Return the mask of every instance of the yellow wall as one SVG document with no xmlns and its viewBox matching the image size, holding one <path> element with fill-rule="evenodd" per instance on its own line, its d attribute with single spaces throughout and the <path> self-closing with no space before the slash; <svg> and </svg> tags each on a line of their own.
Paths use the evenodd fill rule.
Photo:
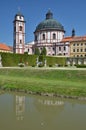
<svg viewBox="0 0 86 130">
<path fill-rule="evenodd" d="M 71 41 L 70 44 L 70 57 L 86 57 L 86 41 Z"/>
</svg>

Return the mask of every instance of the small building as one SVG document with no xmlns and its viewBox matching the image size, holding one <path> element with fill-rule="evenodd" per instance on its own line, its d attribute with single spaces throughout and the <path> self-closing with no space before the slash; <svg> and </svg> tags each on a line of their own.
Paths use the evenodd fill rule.
<svg viewBox="0 0 86 130">
<path fill-rule="evenodd" d="M 25 50 L 24 51 L 31 55 L 34 54 L 34 41 L 30 42 L 29 42 L 25 44 Z"/>
<path fill-rule="evenodd" d="M 0 52 L 7 52 L 12 53 L 12 48 L 11 48 L 4 43 L 0 43 Z"/>
</svg>

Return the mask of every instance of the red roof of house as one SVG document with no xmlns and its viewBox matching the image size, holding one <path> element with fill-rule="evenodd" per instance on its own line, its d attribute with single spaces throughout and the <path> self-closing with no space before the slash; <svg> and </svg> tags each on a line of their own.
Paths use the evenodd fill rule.
<svg viewBox="0 0 86 130">
<path fill-rule="evenodd" d="M 61 42 L 65 42 L 78 41 L 86 41 L 86 36 L 72 36 L 74 37 L 70 36 L 72 37 L 67 37 L 63 38 Z"/>
<path fill-rule="evenodd" d="M 72 40 L 72 37 L 64 37 L 61 42 L 68 42 Z"/>
<path fill-rule="evenodd" d="M 0 43 L 0 50 L 9 51 L 11 51 L 10 47 L 9 47 L 5 44 L 4 43 Z"/>
</svg>

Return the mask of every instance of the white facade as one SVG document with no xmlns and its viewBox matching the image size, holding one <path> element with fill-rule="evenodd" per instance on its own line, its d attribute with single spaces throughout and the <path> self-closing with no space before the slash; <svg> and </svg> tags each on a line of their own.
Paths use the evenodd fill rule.
<svg viewBox="0 0 86 130">
<path fill-rule="evenodd" d="M 53 20 L 53 15 L 51 11 L 47 11 L 49 12 L 46 14 L 46 19 L 40 23 L 38 25 L 36 28 L 35 32 L 34 33 L 34 39 L 35 47 L 37 47 L 40 51 L 41 52 L 43 47 L 45 47 L 47 51 L 47 55 L 55 55 L 59 53 L 55 52 L 59 49 L 56 48 L 57 43 L 60 43 L 64 37 L 64 33 L 65 33 L 63 26 L 58 22 L 54 19 Z"/>
<path fill-rule="evenodd" d="M 67 58 L 70 54 L 70 43 L 69 42 L 65 42 L 65 43 L 60 42 L 56 44 L 56 55 L 63 56 L 67 56 Z"/>
<path fill-rule="evenodd" d="M 13 27 L 14 25 L 14 31 L 13 36 L 14 34 L 13 38 L 14 42 L 13 47 L 14 54 L 15 53 L 23 54 L 24 53 L 25 45 L 25 25 L 24 16 L 20 14 L 17 14 L 15 17 L 13 24 L 14 22 Z"/>
<path fill-rule="evenodd" d="M 18 53 L 23 54 L 25 52 L 27 52 L 29 54 L 34 54 L 35 50 L 35 48 L 38 48 L 40 52 L 40 54 L 44 46 L 46 49 L 47 54 L 45 55 L 52 55 L 50 56 L 54 55 L 58 56 L 60 55 L 65 56 L 69 56 L 69 43 L 67 42 L 63 43 L 62 40 L 64 38 L 64 34 L 65 34 L 64 28 L 59 22 L 54 19 L 53 20 L 53 15 L 51 11 L 48 11 L 46 15 L 46 19 L 37 25 L 36 29 L 34 33 L 34 41 L 29 43 L 26 43 L 25 45 L 25 23 L 24 16 L 20 14 L 18 14 L 15 16 L 14 23 L 14 43 L 13 47 L 14 53 Z"/>
<path fill-rule="evenodd" d="M 30 42 L 25 44 L 25 48 L 24 52 L 26 52 L 31 55 L 34 54 L 34 49 L 33 51 L 34 45 L 34 41 Z"/>
</svg>

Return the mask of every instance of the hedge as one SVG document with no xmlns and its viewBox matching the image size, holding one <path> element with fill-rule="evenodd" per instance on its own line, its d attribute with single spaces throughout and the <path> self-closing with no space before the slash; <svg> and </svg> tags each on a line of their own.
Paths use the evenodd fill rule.
<svg viewBox="0 0 86 130">
<path fill-rule="evenodd" d="M 19 63 L 22 63 L 28 66 L 36 66 L 36 58 L 39 56 L 35 55 L 28 55 L 27 53 L 23 54 L 19 54 L 9 53 L 0 53 L 2 58 L 2 65 L 7 67 L 10 66 L 18 66 Z M 66 58 L 64 57 L 57 57 L 51 56 L 53 57 L 49 56 L 44 56 L 39 59 L 42 59 L 43 64 L 45 59 L 46 59 L 46 62 L 47 66 L 52 65 L 50 66 L 55 66 L 57 64 L 61 66 L 64 66 L 66 62 Z"/>
<path fill-rule="evenodd" d="M 83 65 L 76 65 L 77 68 L 86 68 L 86 65 L 82 64 Z"/>
</svg>

